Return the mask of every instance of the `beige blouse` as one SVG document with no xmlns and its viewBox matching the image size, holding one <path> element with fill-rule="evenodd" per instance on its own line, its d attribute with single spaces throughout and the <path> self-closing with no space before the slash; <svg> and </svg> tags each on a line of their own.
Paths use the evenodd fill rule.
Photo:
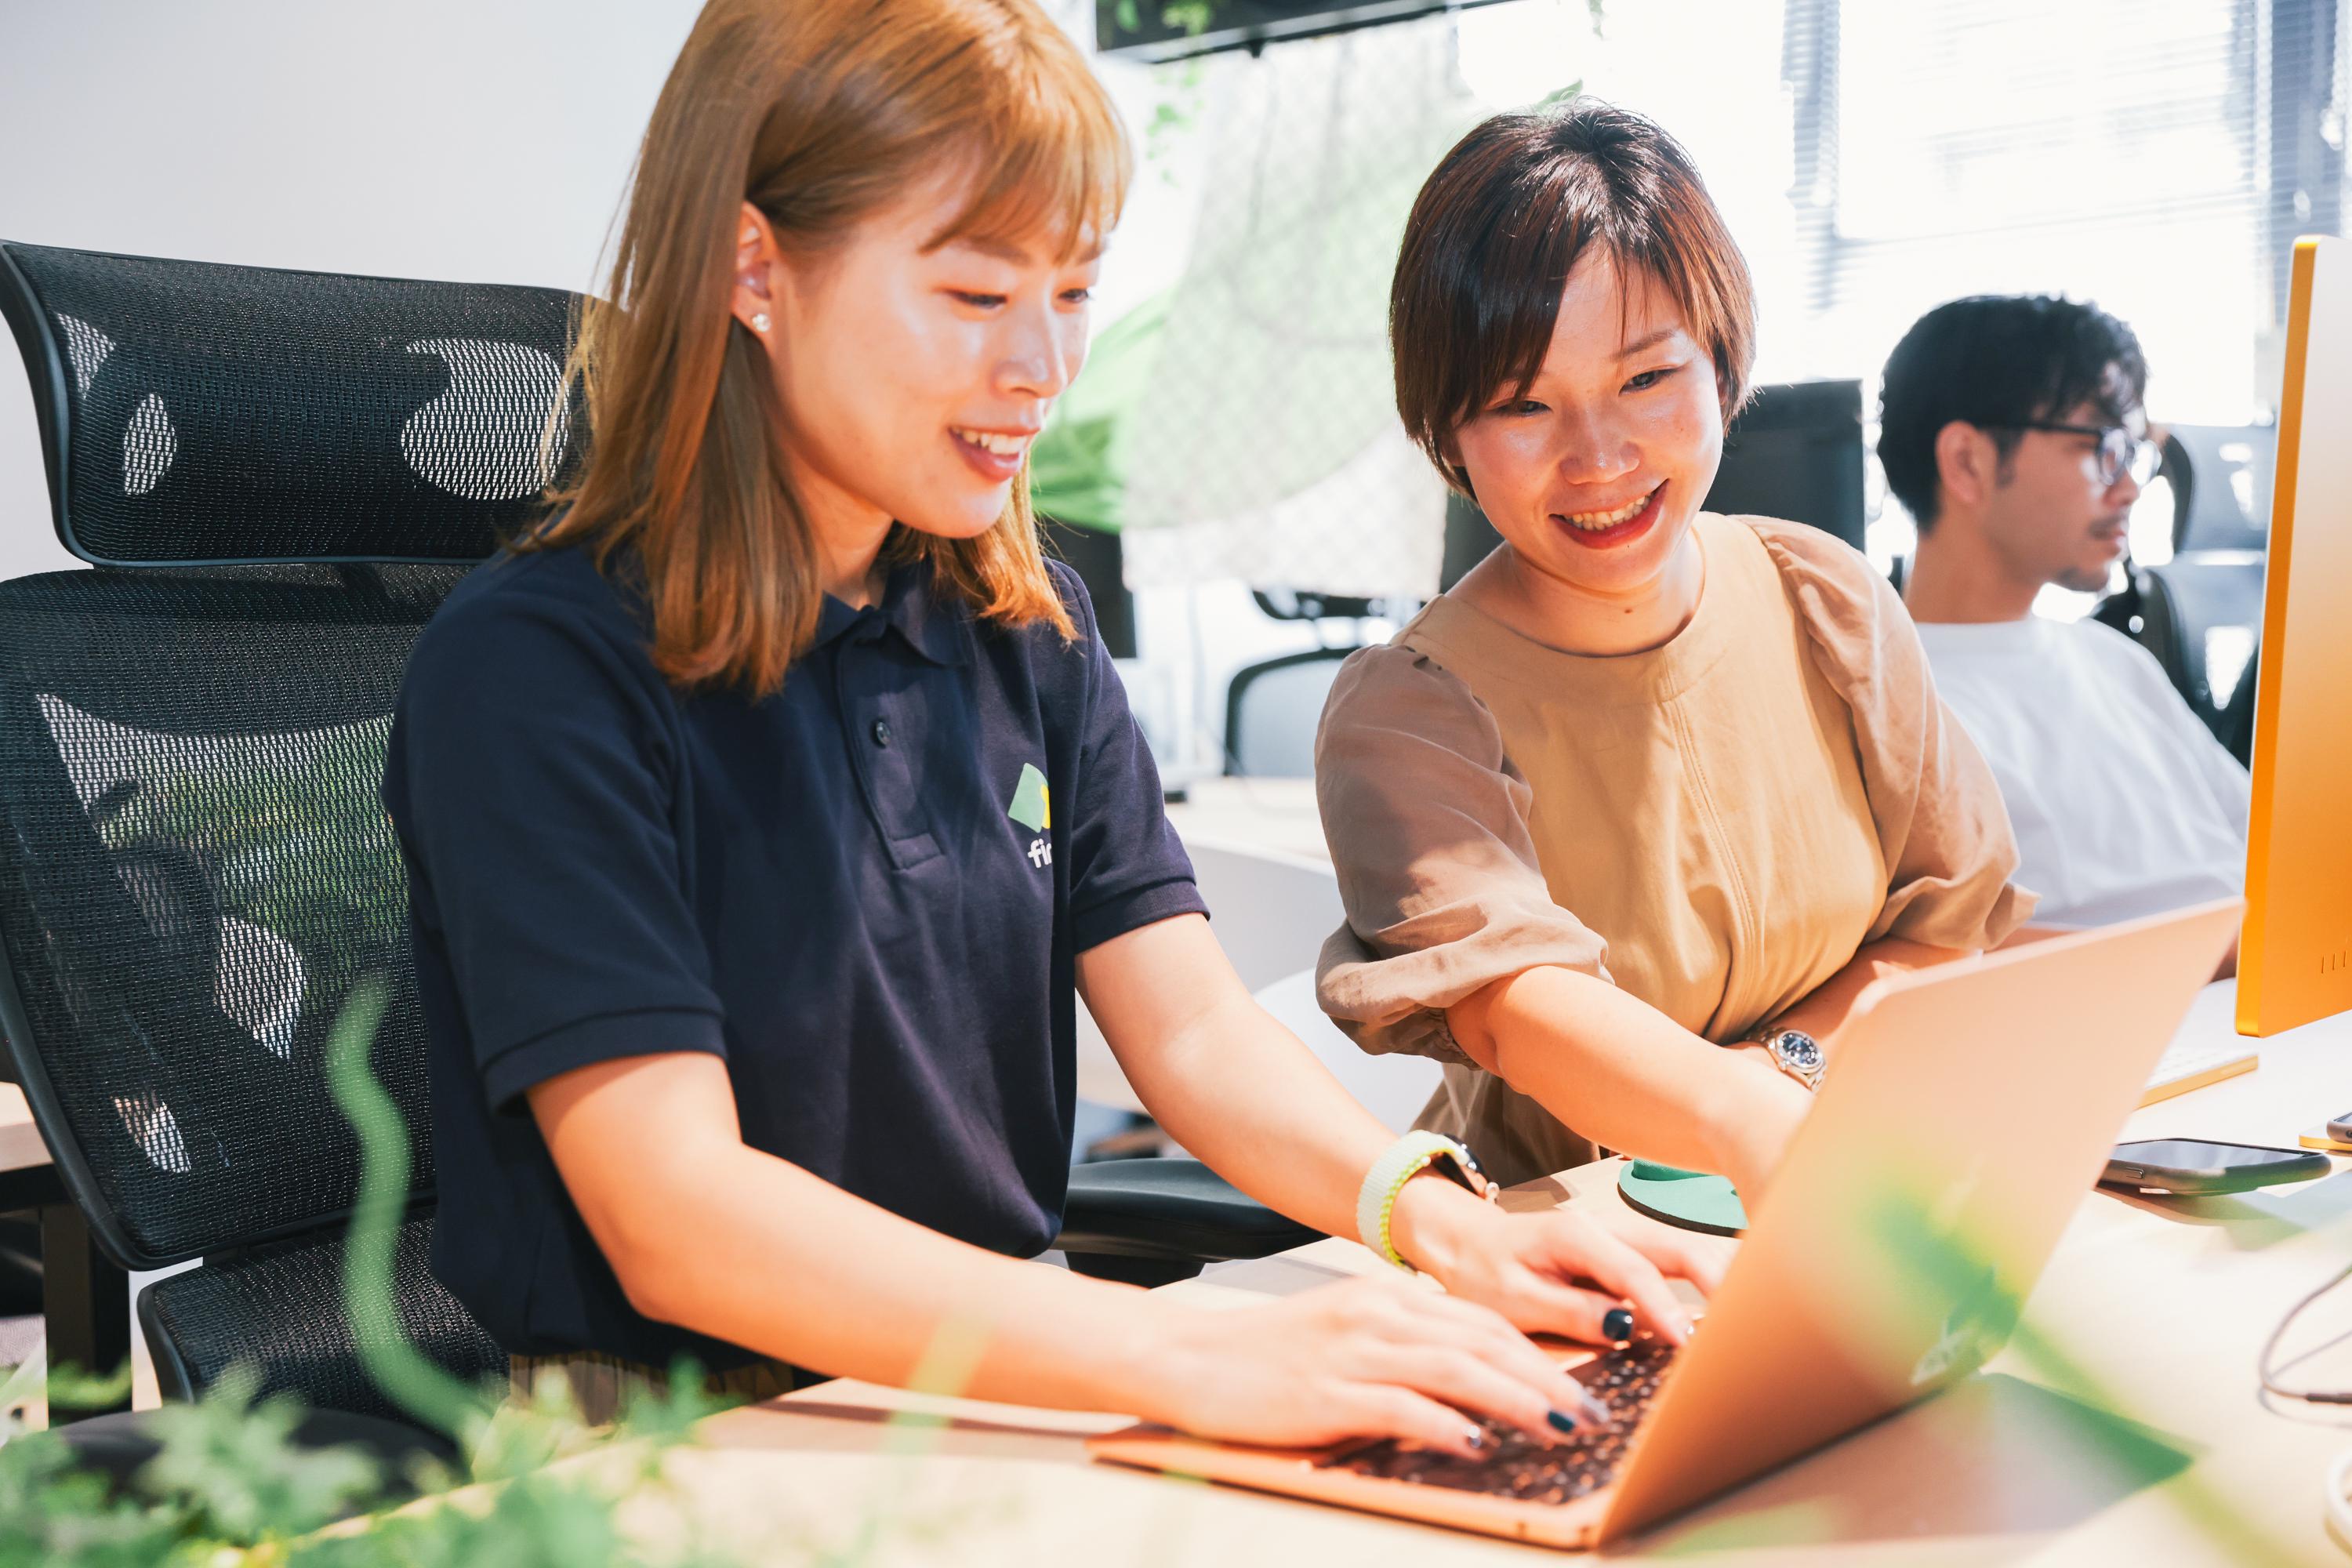
<svg viewBox="0 0 2352 1568">
<path fill-rule="evenodd" d="M 1584 1162 L 1593 1146 L 1464 1056 L 1446 1030 L 1443 1010 L 1496 979 L 1549 963 L 1602 976 L 1706 1038 L 1731 1041 L 1819 987 L 1866 942 L 1892 935 L 1959 950 L 1996 945 L 2030 915 L 2033 896 L 2008 883 L 2018 857 L 1993 776 L 1933 688 L 1915 628 L 1895 593 L 1858 552 L 1805 525 L 1703 514 L 1696 521 L 1706 574 L 1698 609 L 1681 633 L 1655 650 L 1613 658 L 1574 657 L 1530 640 L 1469 605 L 1441 595 L 1385 646 L 1352 655 L 1336 679 L 1317 740 L 1317 792 L 1347 914 L 1318 966 L 1320 1004 L 1366 1051 L 1422 1053 L 1446 1062 L 1445 1082 L 1419 1121 L 1460 1138 L 1507 1184 Z"/>
</svg>

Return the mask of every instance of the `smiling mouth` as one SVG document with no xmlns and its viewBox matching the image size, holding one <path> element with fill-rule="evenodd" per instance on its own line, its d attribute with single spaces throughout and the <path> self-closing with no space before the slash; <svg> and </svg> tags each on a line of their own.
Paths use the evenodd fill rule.
<svg viewBox="0 0 2352 1568">
<path fill-rule="evenodd" d="M 1034 438 L 1034 434 L 1009 434 L 951 426 L 950 434 L 958 441 L 995 457 L 1004 458 L 1016 458 L 1023 455 Z"/>
<path fill-rule="evenodd" d="M 1568 540 L 1585 549 L 1609 549 L 1646 534 L 1662 515 L 1664 481 L 1660 481 L 1643 495 L 1606 511 L 1554 512 L 1549 515 L 1562 530 Z"/>
<path fill-rule="evenodd" d="M 1601 532 L 1631 521 L 1644 510 L 1659 487 L 1654 485 L 1653 489 L 1610 511 L 1554 514 L 1573 528 L 1584 532 Z"/>
</svg>

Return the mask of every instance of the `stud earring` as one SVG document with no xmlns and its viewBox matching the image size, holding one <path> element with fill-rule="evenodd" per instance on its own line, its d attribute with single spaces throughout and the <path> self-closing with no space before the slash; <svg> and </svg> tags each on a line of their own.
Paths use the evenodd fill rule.
<svg viewBox="0 0 2352 1568">
<path fill-rule="evenodd" d="M 755 312 L 751 321 L 751 325 L 755 332 L 764 334 L 771 329 L 771 319 L 766 312 Z"/>
</svg>

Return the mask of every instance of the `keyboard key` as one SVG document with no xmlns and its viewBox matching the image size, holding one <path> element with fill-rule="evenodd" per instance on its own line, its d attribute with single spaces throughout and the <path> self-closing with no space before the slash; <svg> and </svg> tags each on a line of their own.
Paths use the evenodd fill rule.
<svg viewBox="0 0 2352 1568">
<path fill-rule="evenodd" d="M 1608 1484 L 1622 1463 L 1633 1435 L 1656 1393 L 1674 1352 L 1671 1348 L 1650 1340 L 1611 1350 L 1574 1373 L 1608 1409 L 1615 1425 L 1602 1432 L 1581 1431 L 1549 1446 L 1521 1431 L 1492 1422 L 1480 1423 L 1488 1443 L 1488 1451 L 1475 1459 L 1402 1447 L 1392 1440 L 1380 1440 L 1339 1453 L 1322 1463 L 1370 1477 L 1555 1504 L 1574 1500 Z"/>
</svg>

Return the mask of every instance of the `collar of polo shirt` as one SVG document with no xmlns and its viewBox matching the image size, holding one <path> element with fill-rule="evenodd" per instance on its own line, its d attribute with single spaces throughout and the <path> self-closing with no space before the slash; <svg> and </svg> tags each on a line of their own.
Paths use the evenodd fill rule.
<svg viewBox="0 0 2352 1568">
<path fill-rule="evenodd" d="M 854 609 L 830 594 L 824 598 L 814 645 L 823 647 L 864 623 L 878 620 L 931 662 L 941 665 L 969 664 L 973 657 L 969 616 L 955 605 L 940 602 L 931 591 L 929 564 L 918 562 L 902 564 L 891 570 L 879 604 L 866 610 Z"/>
</svg>

